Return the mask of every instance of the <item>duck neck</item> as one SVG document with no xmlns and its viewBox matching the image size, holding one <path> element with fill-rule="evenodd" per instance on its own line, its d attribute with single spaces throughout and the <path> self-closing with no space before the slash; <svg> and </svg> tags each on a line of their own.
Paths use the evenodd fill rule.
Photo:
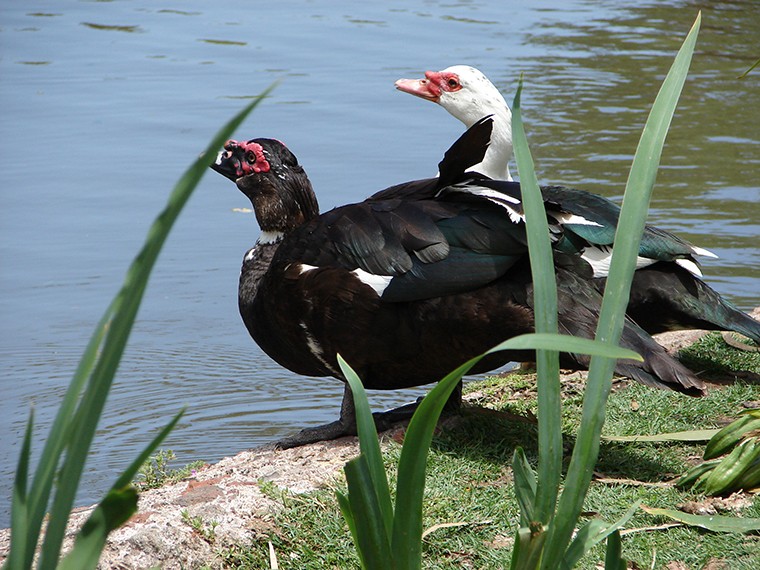
<svg viewBox="0 0 760 570">
<path fill-rule="evenodd" d="M 262 234 L 260 243 L 277 241 L 298 227 L 311 220 L 319 215 L 319 206 L 310 182 L 300 167 L 297 172 L 292 172 L 288 177 L 260 177 L 256 179 L 252 177 L 241 178 L 238 182 L 239 189 L 250 198 Z M 273 238 L 278 235 L 278 239 Z"/>
<path fill-rule="evenodd" d="M 469 170 L 477 171 L 491 178 L 499 180 L 513 180 L 509 168 L 509 161 L 511 160 L 513 151 L 511 123 L 511 111 L 502 97 L 503 106 L 496 111 L 491 111 L 493 118 L 493 129 L 491 137 L 491 142 L 481 163 L 470 168 Z M 470 124 L 465 123 L 468 129 L 475 121 Z"/>
</svg>

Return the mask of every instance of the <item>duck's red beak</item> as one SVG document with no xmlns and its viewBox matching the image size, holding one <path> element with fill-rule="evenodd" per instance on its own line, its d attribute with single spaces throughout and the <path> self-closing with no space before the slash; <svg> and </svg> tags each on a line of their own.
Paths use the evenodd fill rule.
<svg viewBox="0 0 760 570">
<path fill-rule="evenodd" d="M 428 78 L 426 72 L 426 78 L 422 79 L 400 79 L 395 82 L 396 89 L 419 97 L 434 102 L 438 102 L 441 92 L 440 87 Z"/>
</svg>

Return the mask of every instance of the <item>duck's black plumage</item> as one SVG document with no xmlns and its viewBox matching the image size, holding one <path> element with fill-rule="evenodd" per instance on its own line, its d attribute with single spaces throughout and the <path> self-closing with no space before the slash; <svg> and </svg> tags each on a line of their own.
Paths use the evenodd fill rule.
<svg viewBox="0 0 760 570">
<path fill-rule="evenodd" d="M 685 329 L 724 330 L 738 332 L 760 344 L 760 322 L 735 307 L 701 279 L 696 254 L 704 251 L 676 235 L 655 226 L 646 225 L 641 240 L 639 250 L 640 265 L 634 273 L 627 313 L 630 318 L 650 334 Z M 554 239 L 554 251 L 579 255 L 593 269 L 592 284 L 602 294 L 606 285 L 606 264 L 611 253 L 620 214 L 620 207 L 603 197 L 581 190 L 560 186 L 543 186 L 541 189 Z M 473 173 L 473 178 L 461 187 L 463 191 L 494 191 L 493 201 L 505 203 L 503 197 L 513 198 L 509 205 L 515 216 L 521 215 L 521 190 L 519 182 L 494 180 Z M 389 188 L 374 195 L 371 199 L 390 199 L 398 197 L 408 200 L 433 198 L 439 190 L 428 187 L 412 192 L 402 186 Z"/>
<path fill-rule="evenodd" d="M 495 187 L 487 198 L 479 194 L 480 181 L 462 173 L 468 164 L 476 164 L 488 139 L 467 140 L 490 127 L 485 120 L 456 142 L 440 165 L 441 177 L 398 185 L 360 203 L 343 206 L 320 215 L 309 180 L 293 154 L 281 143 L 270 139 L 254 139 L 244 143 L 228 142 L 213 168 L 231 178 L 251 200 L 264 236 L 245 257 L 240 279 L 239 300 L 241 315 L 252 337 L 269 356 L 288 369 L 303 375 L 342 377 L 335 357 L 339 353 L 354 367 L 367 388 L 394 389 L 435 382 L 457 366 L 500 341 L 533 330 L 532 288 L 524 225 L 505 205 L 515 205 L 515 198 Z M 592 337 L 602 298 L 590 283 L 591 269 L 576 253 L 555 252 L 560 310 L 559 321 L 563 332 Z M 620 361 L 617 372 L 648 384 L 699 396 L 705 390 L 701 381 L 671 357 L 634 323 L 628 321 L 620 343 L 644 355 L 644 363 Z M 490 370 L 508 361 L 533 357 L 528 353 L 498 353 L 482 361 L 474 372 Z M 584 368 L 586 358 L 564 354 L 565 364 Z M 345 417 L 327 437 L 343 434 L 353 419 Z M 323 438 L 325 434 L 301 438 L 296 443 Z"/>
</svg>

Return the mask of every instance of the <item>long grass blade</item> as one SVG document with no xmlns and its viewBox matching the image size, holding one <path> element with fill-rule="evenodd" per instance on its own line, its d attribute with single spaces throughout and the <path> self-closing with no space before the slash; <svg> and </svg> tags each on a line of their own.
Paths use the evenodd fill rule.
<svg viewBox="0 0 760 570">
<path fill-rule="evenodd" d="M 596 356 L 604 356 L 615 359 L 629 359 L 641 361 L 642 357 L 632 350 L 621 347 L 597 340 L 558 334 L 531 333 L 518 336 L 503 342 L 489 350 L 486 354 L 502 350 L 536 350 L 541 349 Z"/>
<path fill-rule="evenodd" d="M 351 389 L 354 401 L 357 427 L 361 452 L 366 458 L 368 468 L 379 505 L 380 510 L 387 535 L 390 537 L 392 533 L 393 515 L 393 509 L 388 482 L 383 461 L 376 428 L 366 394 L 362 384 L 356 373 L 341 356 L 337 355 L 338 363 Z"/>
<path fill-rule="evenodd" d="M 77 372 L 86 375 L 87 387 L 75 414 L 69 421 L 63 416 L 61 422 L 65 439 L 56 444 L 54 451 L 60 454 L 66 445 L 66 455 L 53 504 L 40 559 L 40 568 L 53 568 L 56 564 L 69 514 L 95 430 L 138 310 L 151 271 L 173 224 L 214 157 L 217 150 L 246 117 L 266 96 L 272 88 L 270 87 L 226 124 L 213 139 L 202 156 L 195 161 L 178 182 L 170 196 L 167 205 L 150 229 L 144 246 L 128 270 L 123 287 L 107 310 L 84 355 Z M 35 508 L 43 508 L 47 501 L 44 490 L 49 491 L 55 466 L 50 469 L 50 464 L 59 458 L 46 457 L 40 484 L 43 492 L 35 496 Z M 30 531 L 39 533 L 42 518 L 35 512 L 34 528 L 30 524 Z M 83 384 L 85 379 L 76 375 L 72 384 Z"/>
<path fill-rule="evenodd" d="M 461 379 L 481 357 L 475 357 L 451 372 L 430 391 L 419 405 L 408 426 L 398 465 L 396 504 L 393 523 L 392 546 L 397 570 L 412 570 L 421 568 L 422 506 L 425 482 L 426 461 L 437 421 L 448 398 Z"/>
<path fill-rule="evenodd" d="M 366 456 L 362 454 L 345 465 L 344 470 L 348 486 L 348 499 L 352 516 L 356 529 L 355 535 L 357 548 L 364 568 L 368 570 L 391 570 L 395 568 L 389 538 L 382 520 L 382 515 Z"/>
<path fill-rule="evenodd" d="M 342 514 L 346 522 L 358 551 L 359 540 L 357 527 L 348 497 L 340 491 L 336 491 L 336 497 Z"/>
<path fill-rule="evenodd" d="M 534 293 L 534 316 L 536 333 L 558 333 L 557 293 L 552 251 L 543 200 L 536 176 L 522 121 L 520 101 L 522 88 L 521 77 L 513 104 L 512 126 L 515 157 L 520 178 L 521 191 L 525 212 L 530 261 Z M 538 393 L 538 485 L 536 495 L 536 517 L 547 525 L 554 513 L 561 475 L 562 453 L 561 408 L 558 353 L 554 350 L 540 349 L 536 354 Z"/>
<path fill-rule="evenodd" d="M 641 501 L 636 501 L 620 519 L 613 523 L 609 524 L 600 519 L 593 519 L 583 526 L 576 534 L 564 555 L 561 566 L 562 570 L 570 570 L 575 567 L 582 557 L 594 547 L 614 533 L 618 533 L 621 528 L 630 520 L 641 505 Z"/>
<path fill-rule="evenodd" d="M 650 435 L 610 436 L 602 436 L 602 439 L 609 441 L 632 442 L 659 442 L 682 441 L 708 441 L 720 431 L 717 429 L 706 429 L 702 430 L 691 430 L 665 433 Z"/>
<path fill-rule="evenodd" d="M 606 549 L 604 570 L 627 570 L 627 563 L 622 557 L 622 542 L 620 532 L 617 530 L 608 536 Z"/>
<path fill-rule="evenodd" d="M 514 452 L 512 461 L 514 484 L 514 490 L 520 509 L 520 526 L 527 528 L 529 525 L 537 520 L 535 515 L 536 479 L 536 475 L 527 460 L 522 447 L 517 447 Z"/>
<path fill-rule="evenodd" d="M 697 37 L 701 19 L 699 15 L 678 53 L 652 107 L 635 155 L 628 180 L 621 213 L 615 237 L 612 260 L 597 331 L 597 339 L 612 344 L 617 344 L 621 335 L 635 262 L 665 138 L 687 74 Z M 584 501 L 598 455 L 601 431 L 605 417 L 605 409 L 615 363 L 612 359 L 594 356 L 592 360 L 583 405 L 582 420 L 555 519 L 542 561 L 542 569 L 555 569 L 569 541 Z"/>
<path fill-rule="evenodd" d="M 174 428 L 184 413 L 184 408 L 159 432 L 140 454 L 123 472 L 84 524 L 72 550 L 59 565 L 58 570 L 82 570 L 96 567 L 102 550 L 106 542 L 108 534 L 123 524 L 136 512 L 138 495 L 131 483 L 140 468 Z"/>
<path fill-rule="evenodd" d="M 109 533 L 123 525 L 137 510 L 138 493 L 132 485 L 118 489 L 111 489 L 90 516 L 77 536 L 73 548 L 59 564 L 56 570 L 93 570 L 97 567 L 99 559 Z"/>
<path fill-rule="evenodd" d="M 26 541 L 24 568 L 30 568 L 39 537 L 42 521 L 46 513 L 52 487 L 69 432 L 68 427 L 71 421 L 82 390 L 95 364 L 98 349 L 107 330 L 107 323 L 111 310 L 109 306 L 94 332 L 85 349 L 51 427 L 37 466 L 29 493 L 29 517 L 27 530 L 23 533 Z M 12 525 L 11 534 L 17 534 L 16 528 Z"/>
<path fill-rule="evenodd" d="M 656 508 L 652 508 L 642 505 L 641 508 L 646 512 L 653 515 L 666 517 L 690 526 L 700 527 L 713 532 L 730 533 L 743 533 L 756 532 L 760 531 L 760 518 L 749 518 L 720 515 L 696 515 L 672 509 Z"/>
<path fill-rule="evenodd" d="M 27 488 L 29 464 L 31 449 L 31 441 L 34 415 L 32 410 L 29 415 L 15 476 L 11 508 L 11 522 L 12 532 L 11 536 L 10 553 L 3 567 L 9 570 L 15 570 L 24 568 L 25 553 L 27 548 L 31 548 L 33 553 L 36 544 L 28 545 L 27 540 L 29 517 L 29 508 Z"/>
</svg>

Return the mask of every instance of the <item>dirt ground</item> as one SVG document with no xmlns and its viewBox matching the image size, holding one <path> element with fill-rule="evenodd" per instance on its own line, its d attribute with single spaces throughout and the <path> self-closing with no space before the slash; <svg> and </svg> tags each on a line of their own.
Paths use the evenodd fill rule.
<svg viewBox="0 0 760 570">
<path fill-rule="evenodd" d="M 101 558 L 100 569 L 136 570 L 157 567 L 167 570 L 175 570 L 202 567 L 223 568 L 217 552 L 224 547 L 249 543 L 259 535 L 273 530 L 272 516 L 279 507 L 279 503 L 267 497 L 260 489 L 259 481 L 267 481 L 296 493 L 314 490 L 341 476 L 344 464 L 358 453 L 357 438 L 343 438 L 335 441 L 317 443 L 292 450 L 276 450 L 270 445 L 243 452 L 197 470 L 189 479 L 140 493 L 138 514 L 111 535 Z M 692 343 L 705 333 L 700 331 L 684 331 L 658 335 L 658 341 L 670 350 L 675 351 Z M 187 515 L 206 521 L 217 521 L 212 545 L 187 520 Z M 92 507 L 77 509 L 72 515 L 66 543 L 70 548 L 74 534 L 90 514 Z M 9 549 L 9 530 L 1 530 L 0 535 L 0 563 Z M 387 433 L 382 436 L 386 441 L 395 434 Z M 760 317 L 759 307 L 752 313 L 756 318 Z"/>
</svg>

